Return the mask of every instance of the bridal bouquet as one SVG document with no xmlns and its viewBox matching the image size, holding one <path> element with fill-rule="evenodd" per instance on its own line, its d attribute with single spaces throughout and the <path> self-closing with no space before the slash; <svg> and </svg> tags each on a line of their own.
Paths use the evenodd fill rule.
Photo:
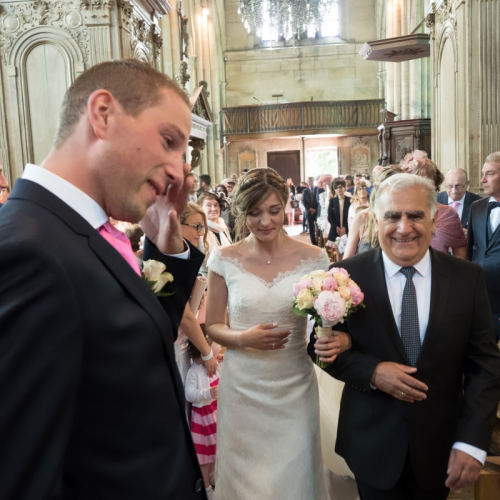
<svg viewBox="0 0 500 500">
<path fill-rule="evenodd" d="M 174 281 L 173 274 L 166 272 L 166 266 L 164 263 L 151 259 L 143 262 L 143 268 L 141 272 L 142 278 L 146 283 L 158 297 L 167 297 L 174 294 L 170 293 L 162 292 L 162 290 L 167 283 Z"/>
<path fill-rule="evenodd" d="M 301 278 L 299 282 L 293 285 L 294 300 L 292 313 L 301 316 L 310 315 L 314 317 L 318 325 L 316 332 L 319 338 L 335 335 L 331 328 L 338 323 L 343 323 L 345 318 L 359 309 L 365 308 L 363 301 L 365 296 L 358 285 L 350 278 L 346 269 L 334 267 L 327 272 L 322 270 L 317 270 Z M 318 355 L 316 364 L 323 369 L 331 363 L 320 362 Z"/>
</svg>

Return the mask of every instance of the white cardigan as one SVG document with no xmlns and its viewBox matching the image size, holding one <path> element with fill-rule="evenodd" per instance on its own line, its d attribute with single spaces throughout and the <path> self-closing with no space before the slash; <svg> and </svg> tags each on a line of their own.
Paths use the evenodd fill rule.
<svg viewBox="0 0 500 500">
<path fill-rule="evenodd" d="M 206 368 L 202 365 L 193 364 L 188 371 L 185 383 L 185 396 L 187 401 L 191 403 L 196 407 L 202 407 L 210 404 L 214 401 L 210 395 L 210 382 L 207 373 Z M 217 371 L 219 375 L 219 367 Z"/>
</svg>

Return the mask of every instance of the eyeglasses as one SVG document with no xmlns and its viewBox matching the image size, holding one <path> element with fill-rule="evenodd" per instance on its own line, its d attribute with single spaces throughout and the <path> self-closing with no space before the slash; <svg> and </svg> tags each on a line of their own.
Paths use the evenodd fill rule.
<svg viewBox="0 0 500 500">
<path fill-rule="evenodd" d="M 450 185 L 445 185 L 445 186 L 447 190 L 451 190 L 451 189 L 455 188 L 455 190 L 463 190 L 466 186 L 464 184 Z"/>
<path fill-rule="evenodd" d="M 205 231 L 205 225 L 203 224 L 189 224 L 185 223 L 181 225 L 189 226 L 193 228 L 197 231 L 198 234 Z"/>
</svg>

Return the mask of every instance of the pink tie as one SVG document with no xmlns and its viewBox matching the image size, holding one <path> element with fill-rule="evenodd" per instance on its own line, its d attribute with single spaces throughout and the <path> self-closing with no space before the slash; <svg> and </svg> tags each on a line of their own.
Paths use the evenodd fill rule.
<svg viewBox="0 0 500 500">
<path fill-rule="evenodd" d="M 109 221 L 98 228 L 99 234 L 113 246 L 122 256 L 137 274 L 141 276 L 140 269 L 132 249 L 130 241 L 125 234 L 113 227 Z"/>
<path fill-rule="evenodd" d="M 452 206 L 457 212 L 457 209 L 460 204 L 460 203 L 455 201 L 453 203 L 452 201 Z"/>
</svg>

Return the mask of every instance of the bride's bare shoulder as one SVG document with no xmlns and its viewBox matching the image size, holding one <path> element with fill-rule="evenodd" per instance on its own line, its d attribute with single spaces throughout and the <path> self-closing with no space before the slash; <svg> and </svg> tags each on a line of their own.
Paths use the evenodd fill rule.
<svg viewBox="0 0 500 500">
<path fill-rule="evenodd" d="M 304 243 L 296 240 L 296 251 L 300 256 L 301 260 L 305 260 L 313 258 L 313 259 L 320 258 L 324 251 L 320 248 L 307 243 Z"/>
<path fill-rule="evenodd" d="M 229 246 L 223 247 L 220 248 L 220 255 L 224 258 L 239 259 L 240 256 L 241 258 L 242 253 L 242 249 L 241 244 L 234 244 Z"/>
</svg>

